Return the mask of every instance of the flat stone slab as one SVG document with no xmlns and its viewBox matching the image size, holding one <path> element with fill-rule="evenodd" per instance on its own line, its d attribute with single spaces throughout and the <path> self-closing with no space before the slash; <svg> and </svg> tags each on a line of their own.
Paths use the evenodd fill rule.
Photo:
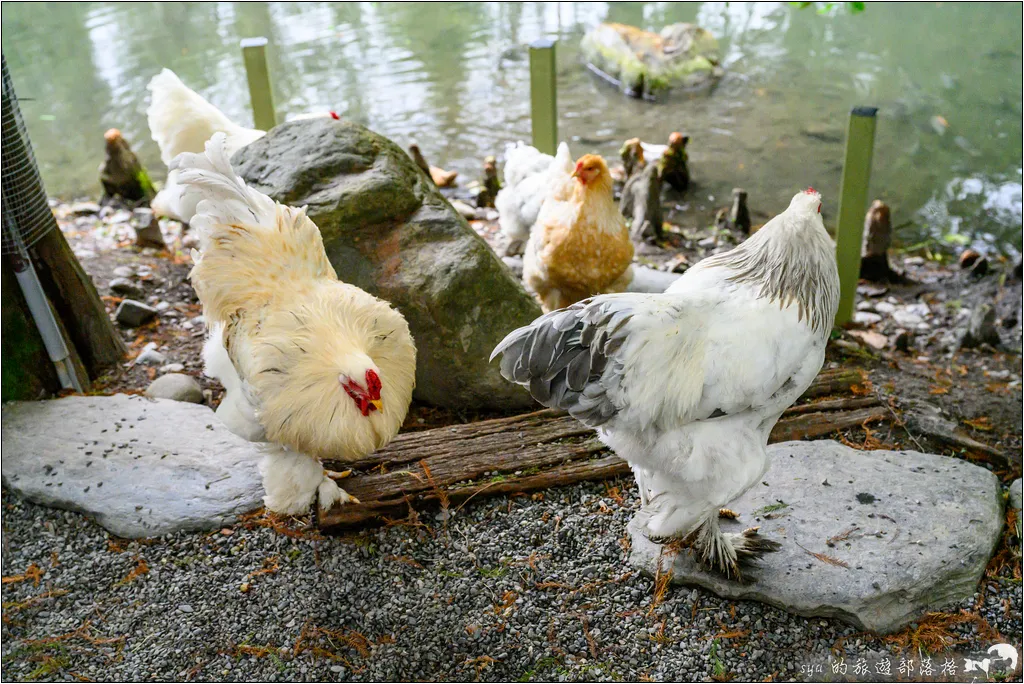
<svg viewBox="0 0 1024 684">
<path fill-rule="evenodd" d="M 793 442 L 770 445 L 771 466 L 762 481 L 729 507 L 741 515 L 737 521 L 721 520 L 723 531 L 738 532 L 750 526 L 760 526 L 761 535 L 781 543 L 780 551 L 766 555 L 757 569 L 748 570 L 747 584 L 730 581 L 700 569 L 687 550 L 674 555 L 639 532 L 635 517 L 628 527 L 633 541 L 629 562 L 653 575 L 660 558 L 664 572 L 671 566 L 673 583 L 702 586 L 723 597 L 761 601 L 800 615 L 838 618 L 863 629 L 884 633 L 894 631 L 931 611 L 971 597 L 999 538 L 1003 523 L 1001 488 L 995 475 L 981 467 L 949 457 L 905 451 L 858 451 L 832 441 Z"/>
<path fill-rule="evenodd" d="M 214 529 L 234 521 L 239 515 L 262 506 L 263 489 L 257 467 L 260 456 L 257 446 L 231 433 L 208 407 L 179 401 L 124 395 L 98 397 L 73 397 L 41 402 L 12 402 L 2 405 L 3 485 L 36 503 L 86 513 L 114 535 L 127 538 L 154 537 L 182 530 Z"/>
</svg>

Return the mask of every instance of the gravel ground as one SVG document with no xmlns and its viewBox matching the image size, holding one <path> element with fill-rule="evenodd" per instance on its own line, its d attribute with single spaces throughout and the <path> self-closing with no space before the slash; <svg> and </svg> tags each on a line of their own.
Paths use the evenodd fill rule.
<svg viewBox="0 0 1024 684">
<path fill-rule="evenodd" d="M 524 497 L 473 502 L 459 511 L 423 513 L 417 524 L 395 525 L 332 538 L 283 532 L 251 522 L 213 533 L 183 533 L 160 539 L 131 542 L 116 539 L 78 514 L 41 508 L 3 492 L 3 680 L 92 680 L 394 680 L 765 680 L 820 679 L 828 664 L 831 647 L 842 645 L 846 660 L 876 657 L 884 643 L 834 620 L 799 618 L 761 604 L 723 601 L 702 590 L 670 586 L 658 602 L 654 580 L 631 572 L 625 562 L 626 524 L 638 505 L 631 482 L 584 483 Z M 980 615 L 1020 648 L 1022 595 L 1020 579 L 995 581 L 985 590 Z M 951 634 L 968 641 L 956 650 L 984 649 L 994 643 L 993 634 L 979 635 L 976 621 L 953 626 Z M 40 581 L 10 582 L 10 576 L 30 570 L 32 563 L 41 571 Z"/>
</svg>

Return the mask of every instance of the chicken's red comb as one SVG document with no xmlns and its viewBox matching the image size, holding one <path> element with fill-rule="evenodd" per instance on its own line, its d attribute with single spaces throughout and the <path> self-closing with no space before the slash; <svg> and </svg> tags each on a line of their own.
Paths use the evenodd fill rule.
<svg viewBox="0 0 1024 684">
<path fill-rule="evenodd" d="M 816 190 L 812 187 L 808 187 L 806 191 L 804 192 L 807 194 L 818 194 Z"/>
<path fill-rule="evenodd" d="M 328 112 L 332 119 L 336 120 L 340 120 L 340 116 L 334 111 L 332 110 Z"/>
</svg>

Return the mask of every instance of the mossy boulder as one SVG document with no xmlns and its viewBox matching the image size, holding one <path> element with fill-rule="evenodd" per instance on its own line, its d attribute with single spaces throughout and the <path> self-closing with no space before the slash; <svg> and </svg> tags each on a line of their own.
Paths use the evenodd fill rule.
<svg viewBox="0 0 1024 684">
<path fill-rule="evenodd" d="M 461 410 L 530 408 L 534 404 L 525 391 L 501 378 L 496 364 L 487 362 L 491 351 L 510 330 L 528 323 L 542 312 L 502 262 L 395 143 L 355 123 L 324 118 L 294 121 L 275 127 L 266 136 L 239 150 L 232 159 L 233 168 L 253 187 L 286 204 L 307 207 L 308 215 L 321 229 L 327 254 L 340 278 L 390 302 L 407 318 L 418 349 L 415 398 L 433 405 Z"/>
<path fill-rule="evenodd" d="M 618 83 L 623 92 L 635 97 L 653 98 L 671 87 L 697 88 L 712 84 L 723 74 L 720 64 L 720 49 L 717 41 L 711 33 L 693 24 L 681 23 L 668 25 L 659 33 L 648 32 L 633 26 L 615 23 L 602 23 L 587 33 L 582 40 L 581 47 L 585 60 L 602 74 Z"/>
</svg>

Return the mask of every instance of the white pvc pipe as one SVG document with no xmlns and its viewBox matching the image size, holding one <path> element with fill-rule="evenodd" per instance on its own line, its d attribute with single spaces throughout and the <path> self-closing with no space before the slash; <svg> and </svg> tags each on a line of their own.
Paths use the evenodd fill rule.
<svg viewBox="0 0 1024 684">
<path fill-rule="evenodd" d="M 13 256 L 15 274 L 31 315 L 42 338 L 49 357 L 54 364 L 62 386 L 82 393 L 84 389 L 78 377 L 70 357 L 70 353 L 56 321 L 35 270 L 26 254 L 17 254 Z"/>
</svg>

